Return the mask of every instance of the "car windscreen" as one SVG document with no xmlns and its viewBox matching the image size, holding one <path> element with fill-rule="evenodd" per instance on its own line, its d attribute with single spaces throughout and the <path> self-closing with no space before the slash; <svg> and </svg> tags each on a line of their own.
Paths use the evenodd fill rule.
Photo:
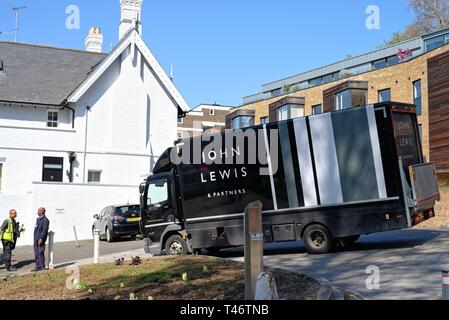
<svg viewBox="0 0 449 320">
<path fill-rule="evenodd" d="M 136 216 L 140 216 L 140 207 L 138 206 L 125 206 L 121 207 L 115 208 L 114 213 L 114 215 L 118 215 L 124 217 Z"/>
</svg>

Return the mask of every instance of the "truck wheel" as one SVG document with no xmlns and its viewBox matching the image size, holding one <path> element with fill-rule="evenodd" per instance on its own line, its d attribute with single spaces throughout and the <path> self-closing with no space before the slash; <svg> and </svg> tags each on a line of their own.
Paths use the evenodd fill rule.
<svg viewBox="0 0 449 320">
<path fill-rule="evenodd" d="M 348 237 L 341 238 L 339 239 L 340 245 L 344 248 L 349 247 L 355 243 L 360 237 L 360 235 L 357 235 Z"/>
<path fill-rule="evenodd" d="M 331 234 L 327 228 L 321 225 L 316 224 L 314 225 L 308 226 L 304 232 L 303 238 L 306 249 L 308 253 L 313 254 L 324 254 L 329 252 L 334 246 L 335 242 Z"/>
<path fill-rule="evenodd" d="M 171 235 L 167 240 L 165 244 L 165 251 L 167 255 L 179 256 L 180 255 L 187 255 L 188 251 L 187 244 L 185 240 L 179 235 Z"/>
</svg>

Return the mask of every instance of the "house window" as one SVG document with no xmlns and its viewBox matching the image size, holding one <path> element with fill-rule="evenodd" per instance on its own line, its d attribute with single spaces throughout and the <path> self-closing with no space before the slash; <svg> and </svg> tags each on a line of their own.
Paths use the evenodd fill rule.
<svg viewBox="0 0 449 320">
<path fill-rule="evenodd" d="M 421 115 L 422 113 L 422 96 L 421 98 L 422 90 L 422 85 L 421 80 L 416 80 L 418 81 L 413 82 L 413 92 L 414 104 L 416 105 L 416 109 L 417 115 Z"/>
<path fill-rule="evenodd" d="M 333 74 L 329 74 L 322 77 L 322 83 L 325 84 L 333 81 Z"/>
<path fill-rule="evenodd" d="M 399 57 L 396 55 L 394 56 L 390 56 L 392 57 L 387 58 L 387 62 L 388 66 L 392 66 L 400 63 Z"/>
<path fill-rule="evenodd" d="M 373 67 L 374 69 L 378 69 L 383 68 L 387 66 L 387 61 L 386 59 L 383 59 L 379 60 L 373 62 Z"/>
<path fill-rule="evenodd" d="M 391 101 L 391 89 L 386 89 L 378 91 L 378 101 L 381 102 L 386 102 Z"/>
<path fill-rule="evenodd" d="M 101 175 L 102 171 L 100 170 L 89 170 L 88 173 L 88 183 L 100 183 L 101 181 Z"/>
<path fill-rule="evenodd" d="M 211 116 L 215 115 L 215 110 L 213 109 L 209 109 L 209 115 L 213 115 Z"/>
<path fill-rule="evenodd" d="M 250 116 L 238 116 L 232 119 L 232 129 L 239 129 L 249 127 L 254 125 L 254 117 Z"/>
<path fill-rule="evenodd" d="M 47 182 L 62 182 L 63 180 L 63 158 L 55 157 L 43 157 L 43 168 L 42 181 Z"/>
<path fill-rule="evenodd" d="M 269 122 L 269 117 L 261 117 L 260 120 L 260 124 L 265 125 L 263 124 L 268 124 Z"/>
<path fill-rule="evenodd" d="M 303 105 L 291 104 L 287 104 L 278 108 L 278 121 L 281 121 L 296 118 L 305 116 L 304 115 L 304 107 Z"/>
<path fill-rule="evenodd" d="M 183 124 L 184 120 L 184 118 L 178 118 L 178 124 Z"/>
<path fill-rule="evenodd" d="M 347 109 L 353 107 L 366 105 L 367 97 L 367 90 L 361 89 L 348 89 L 343 91 L 339 92 L 335 95 L 335 110 L 342 110 Z"/>
<path fill-rule="evenodd" d="M 322 106 L 321 104 L 319 105 L 312 106 L 312 111 L 313 115 L 320 114 L 322 113 Z"/>
<path fill-rule="evenodd" d="M 318 86 L 322 84 L 322 78 L 320 77 L 312 79 L 310 81 L 310 86 Z"/>
<path fill-rule="evenodd" d="M 426 51 L 430 51 L 439 47 L 443 46 L 445 43 L 445 36 L 441 35 L 443 36 L 436 37 L 425 41 L 425 45 Z"/>
<path fill-rule="evenodd" d="M 0 163 L 0 192 L 2 191 L 2 187 L 3 173 L 3 163 Z"/>
<path fill-rule="evenodd" d="M 48 115 L 47 120 L 47 127 L 51 127 L 55 128 L 59 126 L 58 125 L 59 119 L 58 121 L 59 112 L 55 110 L 49 110 L 47 114 Z"/>
</svg>

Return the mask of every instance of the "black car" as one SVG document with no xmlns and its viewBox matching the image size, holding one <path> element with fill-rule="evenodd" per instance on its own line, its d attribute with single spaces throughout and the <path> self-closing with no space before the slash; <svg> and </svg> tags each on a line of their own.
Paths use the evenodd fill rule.
<svg viewBox="0 0 449 320">
<path fill-rule="evenodd" d="M 92 233 L 95 229 L 100 230 L 100 239 L 105 239 L 109 242 L 112 242 L 117 239 L 123 237 L 130 237 L 134 239 L 141 234 L 139 223 L 140 221 L 140 205 L 118 205 L 116 206 L 109 206 L 103 209 L 99 215 L 98 214 L 94 215 L 95 221 L 92 227 Z"/>
</svg>

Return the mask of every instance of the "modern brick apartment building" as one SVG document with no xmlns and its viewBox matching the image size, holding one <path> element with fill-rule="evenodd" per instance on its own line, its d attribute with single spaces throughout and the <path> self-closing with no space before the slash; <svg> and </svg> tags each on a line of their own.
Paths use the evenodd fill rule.
<svg viewBox="0 0 449 320">
<path fill-rule="evenodd" d="M 261 93 L 243 98 L 243 104 L 226 117 L 226 128 L 236 128 L 276 121 L 348 108 L 356 106 L 386 101 L 394 101 L 416 104 L 424 153 L 427 159 L 436 162 L 440 173 L 449 173 L 449 28 L 428 35 L 345 60 L 310 71 L 264 85 Z"/>
<path fill-rule="evenodd" d="M 205 131 L 214 132 L 218 132 L 225 128 L 225 118 L 233 107 L 229 106 L 224 106 L 216 104 L 201 104 L 187 113 L 186 117 L 178 119 L 178 137 L 180 139 L 189 137 L 202 135 Z"/>
</svg>

